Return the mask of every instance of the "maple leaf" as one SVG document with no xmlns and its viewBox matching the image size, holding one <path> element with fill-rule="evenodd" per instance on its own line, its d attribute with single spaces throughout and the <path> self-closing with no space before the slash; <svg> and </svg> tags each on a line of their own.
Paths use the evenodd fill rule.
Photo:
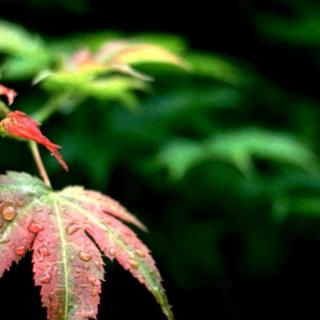
<svg viewBox="0 0 320 320">
<path fill-rule="evenodd" d="M 34 141 L 45 146 L 59 162 L 64 169 L 68 172 L 68 167 L 67 165 L 58 151 L 60 146 L 52 142 L 42 134 L 39 128 L 39 123 L 35 121 L 24 113 L 20 111 L 13 111 L 8 113 L 6 117 L 0 123 L 0 129 L 3 133 L 12 137 L 28 140 Z"/>
<path fill-rule="evenodd" d="M 131 223 L 143 229 L 144 227 L 140 222 L 115 200 L 98 192 L 86 190 L 76 186 L 69 187 L 57 192 L 48 187 L 40 180 L 25 173 L 9 172 L 5 175 L 0 175 L 0 277 L 14 262 L 18 262 L 28 250 L 32 251 L 33 268 L 35 284 L 41 287 L 41 296 L 43 305 L 47 308 L 47 315 L 49 320 L 82 320 L 96 318 L 104 272 L 102 253 L 111 260 L 115 259 L 147 288 L 155 297 L 168 319 L 172 320 L 173 316 L 161 283 L 161 277 L 149 252 L 148 248 L 137 238 L 136 234 L 120 220 Z"/>
</svg>

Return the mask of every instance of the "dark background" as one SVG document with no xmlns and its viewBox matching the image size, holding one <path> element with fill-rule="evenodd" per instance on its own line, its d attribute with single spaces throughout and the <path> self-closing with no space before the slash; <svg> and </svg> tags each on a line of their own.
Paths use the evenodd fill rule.
<svg viewBox="0 0 320 320">
<path fill-rule="evenodd" d="M 299 213 L 300 208 L 290 208 L 295 214 L 279 224 L 270 219 L 272 200 L 284 191 L 273 186 L 273 182 L 278 179 L 288 184 L 293 183 L 296 176 L 304 175 L 300 170 L 290 168 L 288 173 L 285 165 L 272 165 L 264 159 L 254 159 L 257 170 L 255 178 L 242 187 L 244 178 L 232 167 L 206 161 L 177 182 L 166 178 L 164 171 L 153 174 L 139 172 L 124 159 L 108 169 L 108 183 L 91 179 L 80 164 L 65 156 L 72 169 L 69 177 L 65 178 L 63 173 L 51 165 L 58 187 L 68 183 L 84 184 L 110 194 L 138 214 L 149 226 L 150 234 L 141 236 L 152 250 L 164 278 L 164 284 L 177 319 L 261 319 L 299 317 L 312 320 L 320 315 L 317 292 L 320 284 L 319 223 L 317 214 Z M 319 10 L 317 2 L 307 1 L 304 7 L 297 1 L 221 1 L 184 3 L 162 2 L 150 2 L 146 4 L 102 1 L 35 1 L 1 0 L 1 18 L 17 23 L 48 38 L 62 38 L 76 32 L 95 32 L 99 30 L 117 30 L 131 34 L 149 31 L 177 34 L 187 40 L 191 51 L 215 52 L 229 59 L 239 61 L 269 84 L 265 87 L 253 86 L 246 89 L 252 107 L 232 113 L 225 111 L 210 116 L 218 118 L 219 133 L 227 128 L 247 126 L 260 126 L 293 133 L 318 155 L 319 75 L 319 44 L 301 30 L 302 37 L 287 36 L 289 28 L 267 29 L 268 25 L 278 25 L 272 20 L 262 20 L 264 16 L 282 16 L 290 22 L 303 17 L 310 22 Z M 98 319 L 164 319 L 152 296 L 123 270 L 113 264 L 107 272 L 107 280 L 104 286 Z M 45 319 L 45 312 L 41 307 L 38 288 L 32 286 L 31 260 L 29 256 L 2 279 L 0 284 L 1 310 L 7 315 L 4 319 L 20 319 L 22 310 L 25 317 L 36 320 Z M 6 153 L 7 141 L 1 148 L 1 171 L 8 169 L 22 169 L 22 163 L 28 162 L 28 155 L 16 153 L 14 160 Z M 306 174 L 308 182 L 299 184 L 290 195 L 319 196 L 318 178 Z M 204 137 L 187 124 L 175 131 L 175 136 L 183 136 L 197 140 Z M 129 147 L 128 156 L 138 160 L 155 152 L 157 148 L 139 151 L 132 155 Z M 58 115 L 49 124 L 52 135 L 58 131 L 60 119 Z M 101 119 L 100 110 L 96 113 L 92 121 Z M 175 89 L 175 79 L 172 75 L 171 91 Z M 26 92 L 28 87 L 21 83 L 21 91 Z M 87 117 L 79 111 L 78 117 Z M 30 163 L 26 169 L 34 170 Z M 89 125 L 84 130 L 95 128 Z M 117 144 L 117 140 L 107 142 Z"/>
</svg>

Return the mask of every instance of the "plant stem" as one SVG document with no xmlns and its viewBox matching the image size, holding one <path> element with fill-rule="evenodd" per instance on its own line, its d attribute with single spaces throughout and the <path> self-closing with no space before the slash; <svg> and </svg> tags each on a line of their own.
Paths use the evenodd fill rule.
<svg viewBox="0 0 320 320">
<path fill-rule="evenodd" d="M 70 96 L 70 93 L 66 93 L 61 95 L 58 97 L 51 98 L 41 109 L 31 117 L 41 123 L 47 120 L 53 114 L 67 101 Z M 43 181 L 47 186 L 51 188 L 51 183 L 48 175 L 42 160 L 37 143 L 33 141 L 29 141 L 29 145 L 31 152 L 39 173 Z"/>
<path fill-rule="evenodd" d="M 47 186 L 51 188 L 51 183 L 48 175 L 44 165 L 39 151 L 38 144 L 32 141 L 28 143 L 30 148 L 35 162 L 40 175 L 43 181 Z"/>
<path fill-rule="evenodd" d="M 0 101 L 0 117 L 5 117 L 10 111 L 8 107 L 3 103 Z"/>
</svg>

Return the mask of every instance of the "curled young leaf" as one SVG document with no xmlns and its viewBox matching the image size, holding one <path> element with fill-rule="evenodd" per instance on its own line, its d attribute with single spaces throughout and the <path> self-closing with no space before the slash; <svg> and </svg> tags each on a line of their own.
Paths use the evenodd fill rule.
<svg viewBox="0 0 320 320">
<path fill-rule="evenodd" d="M 135 233 L 121 221 L 129 222 L 144 228 L 140 222 L 116 201 L 98 192 L 86 190 L 80 187 L 68 187 L 57 193 L 46 186 L 38 179 L 23 173 L 10 172 L 0 176 L 0 216 L 1 220 L 0 235 L 0 275 L 29 250 L 33 250 L 33 267 L 35 283 L 41 287 L 42 304 L 47 308 L 48 320 L 85 320 L 96 318 L 102 281 L 104 277 L 104 267 L 101 252 L 110 259 L 115 259 L 154 295 L 168 319 L 173 320 L 173 316 L 161 282 L 161 277 L 147 247 L 139 240 Z"/>
<path fill-rule="evenodd" d="M 0 123 L 0 131 L 8 136 L 27 140 L 36 142 L 46 147 L 59 162 L 64 169 L 68 172 L 68 167 L 58 150 L 60 146 L 52 142 L 42 134 L 39 128 L 39 123 L 35 121 L 24 113 L 20 111 L 13 111 L 8 113 L 6 117 Z"/>
<path fill-rule="evenodd" d="M 14 100 L 17 95 L 17 93 L 12 89 L 10 89 L 0 84 L 0 95 L 5 95 L 8 100 L 9 105 L 11 105 L 14 101 Z"/>
</svg>

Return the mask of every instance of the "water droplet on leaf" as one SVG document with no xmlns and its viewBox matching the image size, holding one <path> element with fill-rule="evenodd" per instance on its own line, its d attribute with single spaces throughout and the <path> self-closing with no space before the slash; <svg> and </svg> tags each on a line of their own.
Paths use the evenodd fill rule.
<svg viewBox="0 0 320 320">
<path fill-rule="evenodd" d="M 51 276 L 48 274 L 46 274 L 42 276 L 39 280 L 41 284 L 46 284 L 50 283 L 51 279 Z"/>
<path fill-rule="evenodd" d="M 80 251 L 79 254 L 79 258 L 83 261 L 87 262 L 91 260 L 92 258 L 89 254 L 83 251 Z"/>
<path fill-rule="evenodd" d="M 129 259 L 128 261 L 131 267 L 135 269 L 136 269 L 140 266 L 139 265 L 134 259 Z"/>
<path fill-rule="evenodd" d="M 24 246 L 19 246 L 15 248 L 15 253 L 19 256 L 23 256 L 26 252 L 26 247 Z"/>
<path fill-rule="evenodd" d="M 73 223 L 71 223 L 66 229 L 66 231 L 69 236 L 75 234 L 78 230 L 79 232 L 80 228 L 77 224 Z"/>
<path fill-rule="evenodd" d="M 112 246 L 109 250 L 109 254 L 111 257 L 115 257 L 116 253 L 114 248 Z"/>
<path fill-rule="evenodd" d="M 139 249 L 138 249 L 135 251 L 138 256 L 141 257 L 145 257 L 145 252 Z"/>
<path fill-rule="evenodd" d="M 33 233 L 37 233 L 43 230 L 44 228 L 42 224 L 36 222 L 32 222 L 29 226 L 28 230 Z"/>
<path fill-rule="evenodd" d="M 11 221 L 15 218 L 16 214 L 16 211 L 14 207 L 12 206 L 8 206 L 4 208 L 3 207 L 2 214 L 3 218 L 7 221 Z"/>
</svg>

